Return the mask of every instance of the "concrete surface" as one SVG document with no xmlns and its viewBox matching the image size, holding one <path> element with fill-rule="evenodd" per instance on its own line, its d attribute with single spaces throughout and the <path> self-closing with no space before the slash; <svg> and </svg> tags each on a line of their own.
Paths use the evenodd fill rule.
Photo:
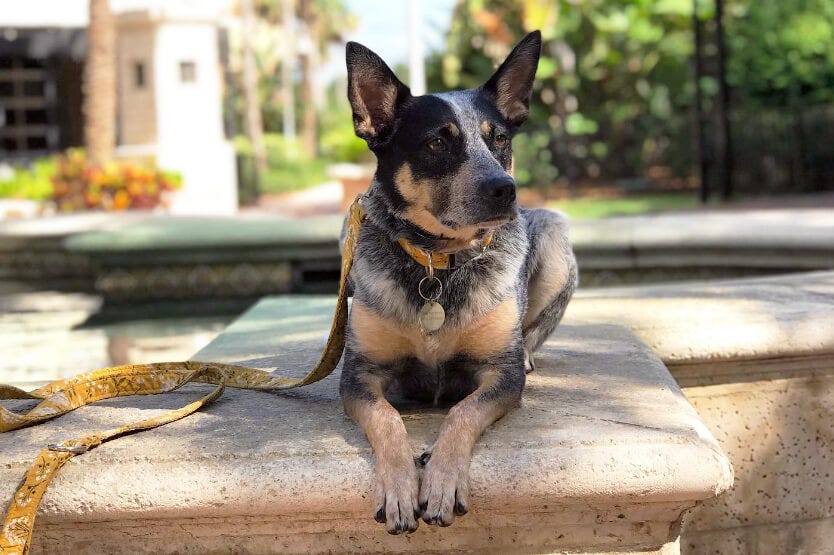
<svg viewBox="0 0 834 555">
<path fill-rule="evenodd" d="M 628 331 L 614 325 L 563 325 L 546 345 L 526 389 L 522 407 L 491 427 L 480 440 L 472 461 L 472 511 L 449 528 L 422 527 L 412 536 L 390 537 L 371 517 L 372 453 L 360 429 L 342 413 L 335 375 L 300 391 L 272 394 L 231 390 L 207 410 L 162 428 L 119 439 L 69 462 L 45 497 L 35 536 L 35 547 L 46 552 L 383 552 L 553 552 L 569 550 L 592 552 L 654 551 L 674 554 L 681 514 L 701 500 L 712 498 L 732 484 L 732 467 L 660 361 Z M 265 299 L 194 358 L 234 361 L 299 375 L 317 360 L 334 304 L 333 297 Z M 146 416 L 161 408 L 179 406 L 196 395 L 196 386 L 164 397 L 128 398 L 85 408 L 48 425 L 0 435 L 0 498 L 7 499 L 36 452 L 51 441 Z M 402 413 L 416 453 L 431 443 L 445 411 L 405 406 Z"/>
<path fill-rule="evenodd" d="M 724 495 L 711 499 L 694 509 L 684 522 L 681 548 L 684 553 L 740 555 L 755 553 L 834 554 L 834 395 L 834 272 L 821 272 L 760 279 L 638 287 L 579 292 L 567 310 L 566 323 L 615 322 L 629 327 L 664 360 L 688 397 L 732 461 L 736 477 L 734 487 Z"/>
</svg>

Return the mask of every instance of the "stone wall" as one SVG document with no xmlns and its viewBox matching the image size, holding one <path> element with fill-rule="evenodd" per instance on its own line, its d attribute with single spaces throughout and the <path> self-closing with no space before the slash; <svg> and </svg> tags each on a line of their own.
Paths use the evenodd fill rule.
<svg viewBox="0 0 834 555">
<path fill-rule="evenodd" d="M 834 514 L 834 363 L 827 376 L 765 380 L 685 388 L 684 392 L 733 462 L 737 485 L 720 497 L 708 500 L 694 510 L 685 521 L 682 549 L 684 553 L 719 553 L 727 555 L 753 553 L 822 553 L 834 548 Z"/>
<path fill-rule="evenodd" d="M 654 349 L 664 362 L 734 465 L 735 485 L 731 490 L 696 507 L 684 521 L 680 551 L 693 554 L 831 553 L 834 519 L 834 272 L 822 272 L 758 279 L 624 288 L 580 293 L 569 308 L 566 321 L 604 321 L 624 324 Z"/>
</svg>

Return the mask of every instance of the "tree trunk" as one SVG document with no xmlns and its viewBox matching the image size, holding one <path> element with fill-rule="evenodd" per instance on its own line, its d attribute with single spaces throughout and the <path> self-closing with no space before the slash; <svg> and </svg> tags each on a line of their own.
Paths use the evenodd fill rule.
<svg viewBox="0 0 834 555">
<path fill-rule="evenodd" d="M 719 89 L 718 101 L 719 113 L 719 133 L 718 140 L 721 159 L 721 171 L 720 175 L 722 198 L 727 201 L 733 194 L 733 176 L 734 166 L 732 133 L 729 114 L 730 104 L 730 93 L 726 78 L 725 63 L 727 55 L 725 44 L 725 36 L 723 22 L 724 6 L 724 0 L 715 0 L 715 15 L 718 83 Z"/>
<path fill-rule="evenodd" d="M 258 181 L 267 168 L 267 161 L 263 133 L 263 126 L 258 91 L 258 73 L 256 67 L 254 54 L 251 41 L 254 30 L 254 10 L 252 0 L 241 0 L 242 16 L 242 62 L 244 95 L 245 131 L 253 150 Z"/>
<path fill-rule="evenodd" d="M 114 155 L 116 128 L 116 78 L 115 55 L 115 27 L 108 0 L 89 0 L 89 23 L 87 33 L 87 51 L 84 75 L 84 137 L 89 163 L 100 165 L 112 159 Z"/>
<path fill-rule="evenodd" d="M 288 144 L 294 140 L 296 135 L 295 116 L 295 102 L 293 86 L 293 69 L 295 56 L 294 11 L 294 0 L 282 0 L 282 14 L 283 24 L 286 40 L 284 51 L 284 58 L 282 62 L 282 81 L 281 85 L 283 110 L 283 134 Z"/>
<path fill-rule="evenodd" d="M 317 109 L 314 99 L 313 81 L 318 70 L 319 25 L 312 4 L 312 0 L 301 0 L 300 9 L 301 18 L 304 24 L 310 39 L 310 49 L 301 56 L 301 84 L 300 93 L 302 102 L 301 135 L 301 145 L 305 154 L 310 157 L 315 157 L 318 152 L 318 127 Z"/>
<path fill-rule="evenodd" d="M 703 105 L 701 82 L 704 73 L 703 62 L 703 27 L 698 12 L 698 0 L 693 0 L 693 16 L 692 20 L 695 46 L 694 51 L 694 83 L 695 87 L 694 108 L 695 127 L 697 136 L 700 183 L 700 200 L 702 204 L 708 201 L 710 192 L 709 179 L 708 145 L 706 139 L 706 129 Z"/>
<path fill-rule="evenodd" d="M 788 102 L 791 115 L 791 120 L 790 127 L 793 136 L 791 152 L 791 184 L 794 192 L 810 192 L 814 190 L 807 181 L 805 168 L 806 146 L 804 133 L 802 100 L 799 93 L 798 85 L 792 85 L 789 90 L 789 98 Z"/>
</svg>

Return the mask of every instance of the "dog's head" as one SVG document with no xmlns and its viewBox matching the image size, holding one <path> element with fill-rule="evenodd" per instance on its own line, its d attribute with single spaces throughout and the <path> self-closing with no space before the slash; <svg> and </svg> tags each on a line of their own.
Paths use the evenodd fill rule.
<svg viewBox="0 0 834 555">
<path fill-rule="evenodd" d="M 512 175 L 512 136 L 528 116 L 530 96 L 541 49 L 541 34 L 537 31 L 527 35 L 513 50 L 490 79 L 477 89 L 412 97 L 409 90 L 377 55 L 362 45 L 352 42 L 347 44 L 348 91 L 356 134 L 365 140 L 378 159 L 377 180 L 389 209 L 397 216 L 407 220 L 433 235 L 457 243 L 470 241 L 489 229 L 510 221 L 517 216 L 516 187 Z"/>
</svg>

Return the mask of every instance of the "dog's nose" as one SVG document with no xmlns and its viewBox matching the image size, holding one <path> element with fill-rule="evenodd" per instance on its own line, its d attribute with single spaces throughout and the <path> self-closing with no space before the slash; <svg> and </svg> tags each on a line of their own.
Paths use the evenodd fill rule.
<svg viewBox="0 0 834 555">
<path fill-rule="evenodd" d="M 481 183 L 482 194 L 497 204 L 511 204 L 516 199 L 516 189 L 514 179 L 509 176 L 503 176 L 492 178 Z"/>
</svg>

